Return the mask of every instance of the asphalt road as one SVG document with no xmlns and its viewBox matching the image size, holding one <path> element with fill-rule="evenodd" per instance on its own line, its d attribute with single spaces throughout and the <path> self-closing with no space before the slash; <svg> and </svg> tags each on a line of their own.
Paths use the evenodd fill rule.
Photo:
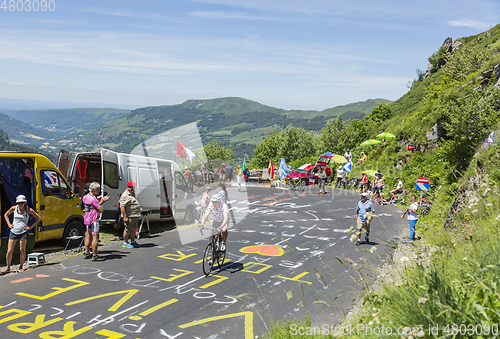
<svg viewBox="0 0 500 339">
<path fill-rule="evenodd" d="M 407 224 L 395 206 L 375 206 L 378 216 L 372 222 L 371 243 L 355 246 L 346 230 L 355 225 L 355 207 L 360 194 L 350 191 L 329 189 L 329 194 L 318 195 L 316 187 L 303 193 L 272 188 L 244 188 L 240 194 L 235 188 L 228 188 L 232 217 L 225 265 L 206 278 L 203 274 L 201 260 L 207 240 L 201 238 L 197 228 L 186 227 L 140 239 L 141 249 L 122 248 L 120 241 L 100 248 L 100 254 L 108 259 L 103 262 L 91 262 L 80 255 L 60 262 L 35 267 L 22 273 L 0 278 L 2 289 L 0 297 L 0 338 L 207 338 L 251 338 L 265 332 L 270 320 L 295 319 L 305 320 L 306 311 L 314 324 L 334 324 L 341 319 L 363 288 L 370 283 L 376 268 L 392 250 L 390 244 Z M 376 252 L 369 252 L 375 246 Z"/>
</svg>

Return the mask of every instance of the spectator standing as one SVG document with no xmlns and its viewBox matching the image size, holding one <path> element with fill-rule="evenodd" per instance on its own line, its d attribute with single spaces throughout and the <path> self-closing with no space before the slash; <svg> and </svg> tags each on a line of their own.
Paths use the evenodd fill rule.
<svg viewBox="0 0 500 339">
<path fill-rule="evenodd" d="M 226 177 L 227 181 L 227 185 L 230 187 L 231 187 L 231 183 L 233 176 L 233 168 L 229 162 L 225 169 Z"/>
<path fill-rule="evenodd" d="M 237 179 L 238 188 L 238 192 L 241 192 L 241 187 L 243 176 L 243 171 L 241 165 L 238 170 Z"/>
<path fill-rule="evenodd" d="M 26 258 L 26 245 L 28 237 L 28 231 L 36 226 L 41 221 L 41 217 L 31 208 L 27 206 L 27 198 L 23 195 L 18 195 L 16 198 L 16 205 L 12 206 L 4 215 L 4 217 L 10 230 L 7 252 L 6 253 L 6 268 L 1 272 L 2 276 L 4 274 L 10 273 L 12 256 L 15 244 L 19 239 L 20 245 L 20 258 L 19 273 L 23 272 L 24 270 L 23 266 Z M 29 217 L 31 215 L 37 220 L 30 226 L 28 226 Z M 9 216 L 13 213 L 13 221 L 11 224 Z"/>
<path fill-rule="evenodd" d="M 360 184 L 360 192 L 363 193 L 368 190 L 369 182 L 368 178 L 365 172 L 363 170 L 362 174 L 362 178 Z"/>
<path fill-rule="evenodd" d="M 344 157 L 346 161 L 346 162 L 351 163 L 352 161 L 352 154 L 348 148 L 344 155 Z"/>
<path fill-rule="evenodd" d="M 337 170 L 336 175 L 337 180 L 336 181 L 335 188 L 340 188 L 341 186 L 342 181 L 343 173 L 342 165 L 340 165 Z"/>
<path fill-rule="evenodd" d="M 136 248 L 141 246 L 135 241 L 135 236 L 137 227 L 139 223 L 139 219 L 141 211 L 140 204 L 136 198 L 135 193 L 135 187 L 137 186 L 135 182 L 129 181 L 127 184 L 127 188 L 125 192 L 120 196 L 120 207 L 125 227 L 123 236 L 124 240 L 122 247 L 129 248 Z M 128 242 L 130 237 L 130 243 Z"/>
<path fill-rule="evenodd" d="M 396 177 L 397 182 L 397 186 L 396 189 L 390 191 L 391 196 L 389 201 L 390 201 L 391 204 L 395 204 L 395 203 L 394 199 L 396 194 L 399 194 L 403 192 L 403 183 L 399 177 Z"/>
<path fill-rule="evenodd" d="M 202 196 L 201 203 L 202 211 L 202 215 L 204 215 L 208 206 L 210 202 L 210 198 L 209 193 L 211 189 L 208 185 L 205 187 L 205 191 Z"/>
<path fill-rule="evenodd" d="M 380 178 L 380 174 L 382 173 L 377 172 L 376 174 L 375 172 L 372 188 L 372 192 L 370 198 L 371 201 L 375 195 L 376 197 L 377 191 L 377 183 Z"/>
<path fill-rule="evenodd" d="M 207 162 L 205 161 L 201 166 L 202 178 L 203 184 L 209 184 L 209 171 Z"/>
<path fill-rule="evenodd" d="M 192 192 L 193 188 L 193 183 L 192 185 L 193 180 L 193 176 L 191 172 L 189 170 L 187 166 L 185 166 L 185 170 L 184 175 L 185 180 L 188 186 L 188 192 Z"/>
<path fill-rule="evenodd" d="M 382 205 L 383 205 L 384 198 L 383 194 L 383 190 L 385 187 L 385 181 L 382 174 L 379 174 L 379 178 L 377 181 L 376 187 L 377 189 L 376 194 L 378 194 L 379 201 L 378 199 L 377 204 Z"/>
<path fill-rule="evenodd" d="M 98 199 L 97 196 L 100 191 L 100 184 L 97 182 L 92 182 L 89 186 L 89 193 L 85 195 L 82 199 L 85 214 L 84 217 L 84 222 L 86 229 L 85 241 L 84 246 L 84 251 L 83 255 L 84 259 L 88 259 L 92 258 L 92 261 L 104 261 L 106 258 L 98 256 L 98 246 L 100 225 L 99 224 L 99 213 L 103 213 L 103 208 L 101 205 L 111 197 L 107 196 Z M 90 247 L 92 247 L 92 255 L 90 252 Z"/>
<path fill-rule="evenodd" d="M 225 183 L 225 174 L 226 174 L 225 170 L 226 168 L 225 163 L 222 163 L 222 165 L 219 172 L 219 185 L 222 185 L 220 184 Z"/>
<path fill-rule="evenodd" d="M 320 193 L 326 194 L 325 185 L 326 180 L 327 176 L 325 170 L 326 169 L 322 167 L 320 170 L 318 180 L 319 191 L 318 194 L 322 194 Z"/>
<path fill-rule="evenodd" d="M 370 226 L 372 218 L 372 215 L 375 211 L 372 203 L 368 199 L 368 193 L 361 193 L 361 199 L 358 203 L 356 209 L 357 231 L 358 238 L 356 244 L 358 247 L 361 243 L 361 233 L 364 228 L 365 231 L 365 239 L 367 244 L 369 244 Z"/>
<path fill-rule="evenodd" d="M 407 218 L 409 221 L 410 234 L 408 239 L 406 240 L 410 241 L 414 241 L 415 239 L 415 232 L 416 224 L 418 220 L 418 208 L 419 208 L 416 195 L 412 195 L 410 199 L 411 199 L 411 202 L 410 206 L 406 209 L 407 213 Z"/>
</svg>

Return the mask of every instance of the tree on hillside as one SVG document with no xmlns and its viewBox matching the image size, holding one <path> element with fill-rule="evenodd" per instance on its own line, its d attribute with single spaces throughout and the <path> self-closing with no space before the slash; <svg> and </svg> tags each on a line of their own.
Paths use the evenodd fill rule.
<svg viewBox="0 0 500 339">
<path fill-rule="evenodd" d="M 378 103 L 372 110 L 367 116 L 366 114 L 365 120 L 369 123 L 373 122 L 374 123 L 379 123 L 384 121 L 388 119 L 392 116 L 392 112 L 390 106 L 386 104 L 382 103 Z"/>
<path fill-rule="evenodd" d="M 320 142 L 320 153 L 329 152 L 339 153 L 341 149 L 338 146 L 338 141 L 343 130 L 345 126 L 343 121 L 341 115 L 340 115 L 335 118 L 327 122 L 327 124 L 321 129 Z"/>
<path fill-rule="evenodd" d="M 267 134 L 263 141 L 257 145 L 254 151 L 255 156 L 251 160 L 249 164 L 249 168 L 262 168 L 266 167 L 269 163 L 269 158 L 277 158 L 279 144 L 281 143 L 281 137 L 280 133 L 276 129 L 271 132 Z"/>
<path fill-rule="evenodd" d="M 304 129 L 291 127 L 281 132 L 281 142 L 278 147 L 278 158 L 285 158 L 286 161 L 290 161 L 302 158 L 316 155 L 318 151 L 318 143 L 313 133 L 305 131 Z"/>
<path fill-rule="evenodd" d="M 209 162 L 212 162 L 217 160 L 228 161 L 232 159 L 233 155 L 232 145 L 227 148 L 223 146 L 222 146 L 219 140 L 213 140 L 208 144 L 204 146 L 204 149 L 206 157 Z"/>
</svg>

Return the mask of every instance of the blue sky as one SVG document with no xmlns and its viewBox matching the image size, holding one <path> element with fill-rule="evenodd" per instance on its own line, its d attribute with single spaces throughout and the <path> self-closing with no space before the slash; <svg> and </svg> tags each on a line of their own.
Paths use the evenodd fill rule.
<svg viewBox="0 0 500 339">
<path fill-rule="evenodd" d="M 326 0 L 217 0 L 67 1 L 53 0 L 55 11 L 12 11 L 0 9 L 0 98 L 116 104 L 138 106 L 179 104 L 189 99 L 206 99 L 231 96 L 242 97 L 272 106 L 289 109 L 323 109 L 373 98 L 397 99 L 408 91 L 407 85 L 415 76 L 417 68 L 426 70 L 428 57 L 437 50 L 448 35 L 454 39 L 480 33 L 499 23 L 500 1 L 496 0 L 348 1 Z"/>
</svg>

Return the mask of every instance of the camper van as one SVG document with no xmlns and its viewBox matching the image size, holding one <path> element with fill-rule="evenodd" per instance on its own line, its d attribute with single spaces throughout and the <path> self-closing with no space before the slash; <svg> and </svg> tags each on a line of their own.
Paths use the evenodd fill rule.
<svg viewBox="0 0 500 339">
<path fill-rule="evenodd" d="M 2 213 L 1 224 L 1 238 L 7 238 L 10 232 L 9 228 L 2 214 L 15 204 L 16 197 L 21 194 L 25 195 L 28 201 L 28 206 L 34 209 L 40 215 L 41 221 L 35 231 L 35 241 L 64 238 L 84 234 L 83 221 L 83 215 L 79 203 L 78 191 L 73 192 L 69 184 L 50 160 L 41 154 L 13 152 L 0 152 L 0 204 Z"/>
<path fill-rule="evenodd" d="M 111 196 L 109 200 L 102 206 L 104 210 L 101 216 L 101 223 L 113 224 L 119 222 L 121 213 L 119 203 L 120 196 L 126 189 L 127 182 L 132 181 L 137 184 L 135 192 L 142 209 L 150 213 L 149 220 L 154 221 L 173 219 L 190 223 L 194 221 L 195 211 L 193 194 L 189 192 L 188 186 L 178 165 L 173 161 L 114 152 L 106 149 L 101 149 L 100 152 L 93 152 L 79 153 L 73 156 L 70 152 L 61 150 L 59 154 L 58 167 L 73 188 L 79 187 L 82 192 L 86 184 L 95 181 L 101 184 L 102 194 Z"/>
</svg>

